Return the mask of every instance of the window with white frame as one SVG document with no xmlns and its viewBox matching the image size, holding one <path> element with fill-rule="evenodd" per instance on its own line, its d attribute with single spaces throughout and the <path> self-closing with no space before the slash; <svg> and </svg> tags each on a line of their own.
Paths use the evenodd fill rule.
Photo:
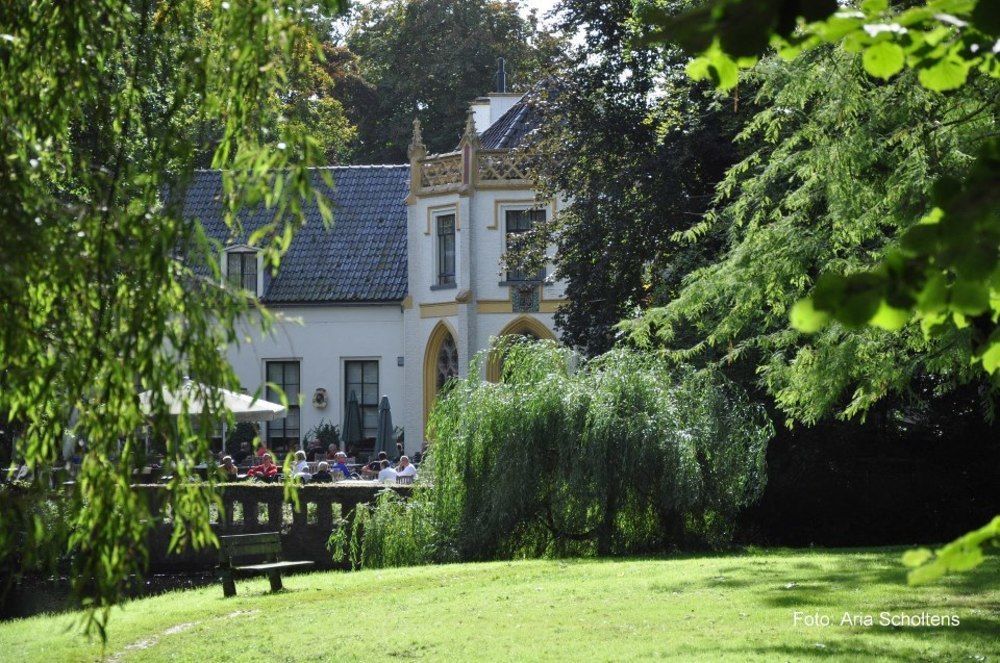
<svg viewBox="0 0 1000 663">
<path fill-rule="evenodd" d="M 258 257 L 256 252 L 247 250 L 234 250 L 226 252 L 226 275 L 228 283 L 235 288 L 240 288 L 258 296 Z"/>
<path fill-rule="evenodd" d="M 360 407 L 362 437 L 365 442 L 372 440 L 376 437 L 378 422 L 379 386 L 379 360 L 346 360 L 344 364 L 345 370 L 345 389 L 344 393 L 345 405 L 350 402 L 350 398 L 353 393 Z"/>
<path fill-rule="evenodd" d="M 436 236 L 437 272 L 436 283 L 443 286 L 455 284 L 456 273 L 456 244 L 455 239 L 456 221 L 454 213 L 437 215 L 436 220 Z"/>
<path fill-rule="evenodd" d="M 505 238 L 508 251 L 517 246 L 519 236 L 531 231 L 536 224 L 545 222 L 547 211 L 543 208 L 524 208 L 520 209 L 505 209 Z M 521 270 L 508 270 L 506 278 L 507 282 L 517 282 L 541 280 L 542 274 L 537 272 L 531 273 Z"/>
<path fill-rule="evenodd" d="M 267 445 L 269 449 L 297 449 L 300 441 L 300 415 L 299 396 L 301 379 L 300 374 L 300 363 L 296 361 L 266 361 L 266 377 L 267 383 L 265 399 L 271 402 L 280 402 L 282 392 L 286 398 L 288 404 L 286 417 L 267 422 Z"/>
</svg>

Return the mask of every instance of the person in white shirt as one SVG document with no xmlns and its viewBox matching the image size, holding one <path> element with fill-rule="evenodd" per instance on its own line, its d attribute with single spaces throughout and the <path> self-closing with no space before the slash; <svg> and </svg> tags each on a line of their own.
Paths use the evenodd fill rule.
<svg viewBox="0 0 1000 663">
<path fill-rule="evenodd" d="M 416 474 L 416 469 L 410 462 L 408 457 L 404 455 L 400 459 L 398 466 L 396 468 L 396 473 L 398 477 L 414 477 Z"/>
<path fill-rule="evenodd" d="M 311 473 L 309 470 L 309 464 L 307 460 L 307 456 L 305 451 L 300 450 L 295 452 L 295 459 L 293 463 L 293 475 L 307 482 L 311 479 Z"/>
<path fill-rule="evenodd" d="M 388 460 L 383 460 L 381 463 L 381 469 L 377 476 L 377 481 L 381 483 L 396 483 L 397 474 L 396 470 L 392 469 L 389 464 Z"/>
</svg>

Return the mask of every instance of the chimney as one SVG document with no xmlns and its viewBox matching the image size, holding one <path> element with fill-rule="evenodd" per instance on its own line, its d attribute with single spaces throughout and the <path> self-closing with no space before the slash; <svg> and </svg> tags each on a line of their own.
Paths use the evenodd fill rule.
<svg viewBox="0 0 1000 663">
<path fill-rule="evenodd" d="M 477 116 L 477 127 L 480 127 L 480 132 L 485 130 L 488 126 L 496 122 L 503 114 L 517 103 L 522 98 L 522 94 L 508 92 L 507 81 L 507 76 L 505 58 L 501 57 L 498 60 L 498 66 L 496 76 L 496 91 L 488 95 L 489 103 L 489 122 L 484 125 L 479 125 Z"/>
<path fill-rule="evenodd" d="M 496 90 L 485 97 L 480 97 L 473 101 L 470 105 L 477 134 L 481 134 L 494 123 L 508 110 L 512 107 L 524 96 L 519 93 L 512 93 L 507 91 L 507 74 L 505 64 L 505 58 L 501 57 L 498 60 L 498 66 L 495 78 Z"/>
<path fill-rule="evenodd" d="M 470 104 L 470 108 L 473 112 L 473 116 L 477 133 L 481 134 L 484 131 L 491 125 L 491 101 L 489 97 L 479 97 Z"/>
<path fill-rule="evenodd" d="M 496 76 L 496 86 L 495 91 L 502 94 L 507 92 L 507 77 L 505 69 L 505 58 L 499 56 L 498 61 L 498 68 Z"/>
</svg>

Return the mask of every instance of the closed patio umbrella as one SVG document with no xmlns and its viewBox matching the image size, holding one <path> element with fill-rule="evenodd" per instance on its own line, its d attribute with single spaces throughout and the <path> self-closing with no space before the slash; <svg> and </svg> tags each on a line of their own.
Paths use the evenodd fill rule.
<svg viewBox="0 0 1000 663">
<path fill-rule="evenodd" d="M 396 451 L 393 432 L 393 428 L 390 405 L 388 397 L 383 394 L 378 407 L 378 412 L 376 442 L 375 450 L 376 454 L 381 451 L 385 451 L 390 458 L 393 458 Z"/>
<path fill-rule="evenodd" d="M 361 423 L 361 413 L 356 393 L 352 390 L 349 396 L 344 414 L 343 435 L 343 443 L 346 449 L 352 447 L 356 447 L 361 441 L 362 436 Z"/>
</svg>

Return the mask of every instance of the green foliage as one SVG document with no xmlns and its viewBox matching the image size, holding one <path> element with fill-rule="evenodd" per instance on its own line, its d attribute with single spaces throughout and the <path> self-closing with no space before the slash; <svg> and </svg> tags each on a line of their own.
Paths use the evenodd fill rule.
<svg viewBox="0 0 1000 663">
<path fill-rule="evenodd" d="M 677 16 L 659 6 L 641 5 L 639 21 L 652 26 L 646 41 L 675 43 L 698 56 L 689 64 L 688 73 L 696 79 L 709 79 L 718 87 L 726 90 L 737 84 L 739 68 L 749 68 L 772 46 L 787 59 L 825 43 L 840 43 L 850 51 L 863 53 L 864 68 L 873 76 L 888 80 L 906 66 L 918 70 L 920 83 L 928 89 L 940 91 L 960 88 L 974 69 L 994 77 L 1000 76 L 1000 62 L 993 46 L 1000 31 L 996 4 L 985 0 L 929 0 L 901 10 L 884 0 L 868 0 L 843 8 L 833 0 L 806 3 L 799 0 L 712 0 Z"/>
<path fill-rule="evenodd" d="M 771 43 L 787 59 L 827 43 L 836 43 L 850 53 L 862 53 L 863 68 L 871 75 L 887 81 L 907 67 L 915 69 L 920 86 L 938 92 L 960 89 L 976 71 L 994 79 L 1000 77 L 1000 67 L 995 46 L 1000 35 L 1000 13 L 995 2 L 971 0 L 934 0 L 901 9 L 884 0 L 867 0 L 854 7 L 837 8 L 836 3 L 758 2 L 719 0 L 676 18 L 658 10 L 642 13 L 641 19 L 654 25 L 651 40 L 677 42 L 689 51 L 703 53 L 688 66 L 693 78 L 709 78 L 722 90 L 737 84 L 737 65 L 750 67 Z M 976 162 L 965 182 L 949 175 L 935 183 L 933 200 L 910 211 L 911 216 L 924 216 L 900 238 L 899 246 L 872 269 L 850 275 L 829 273 L 819 280 L 809 302 L 793 309 L 793 321 L 801 331 L 816 332 L 832 318 L 851 328 L 869 324 L 891 330 L 902 329 L 915 314 L 929 337 L 949 335 L 952 328 L 971 326 L 969 353 L 988 374 L 1000 370 L 1000 260 L 1000 210 L 997 184 L 1000 179 L 1000 142 L 994 137 L 985 141 Z M 977 114 L 996 104 L 987 93 Z"/>
<path fill-rule="evenodd" d="M 71 500 L 63 493 L 54 492 L 44 493 L 34 490 L 30 482 L 10 482 L 0 484 L 0 521 L 4 524 L 0 534 L 0 596 L 4 595 L 21 573 L 50 574 L 57 570 L 59 564 L 69 552 L 68 543 L 71 523 L 74 516 Z"/>
<path fill-rule="evenodd" d="M 343 526 L 333 530 L 328 545 L 336 561 L 350 561 L 353 568 L 380 568 L 421 565 L 446 559 L 450 556 L 441 550 L 440 529 L 437 525 L 433 508 L 433 502 L 423 494 L 429 488 L 416 484 L 411 498 L 402 498 L 393 490 L 381 490 L 375 503 L 358 505 L 355 511 L 353 523 L 349 531 Z"/>
<path fill-rule="evenodd" d="M 982 112 L 991 113 L 993 131 L 982 132 L 979 155 L 964 181 L 946 170 L 934 184 L 932 197 L 926 187 L 909 208 L 910 226 L 875 266 L 847 273 L 841 268 L 821 275 L 811 296 L 796 303 L 791 310 L 791 322 L 800 332 L 817 333 L 833 320 L 849 329 L 870 325 L 892 331 L 904 330 L 914 313 L 920 321 L 928 346 L 942 353 L 959 344 L 961 360 L 970 355 L 989 375 L 1000 375 L 1000 210 L 997 185 L 1000 180 L 1000 141 L 995 137 L 997 87 L 987 82 L 976 89 L 981 105 L 947 124 L 964 124 Z M 662 28 L 653 38 L 663 41 L 678 39 L 689 51 L 703 51 L 688 70 L 696 78 L 710 77 L 722 89 L 736 84 L 736 66 L 750 66 L 770 42 L 787 59 L 825 43 L 835 43 L 852 53 L 862 52 L 863 68 L 871 75 L 888 81 L 906 66 L 916 70 L 920 87 L 939 92 L 962 89 L 975 70 L 993 79 L 1000 78 L 997 44 L 1000 40 L 1000 5 L 986 0 L 928 0 L 900 10 L 885 0 L 864 0 L 856 7 L 839 7 L 831 2 L 803 4 L 788 1 L 714 0 L 703 10 L 692 11 L 679 19 L 653 14 L 644 17 Z M 929 555 L 913 551 L 907 561 L 917 567 L 910 575 L 911 582 L 920 582 L 977 562 L 978 542 L 995 536 L 994 523 L 947 546 L 929 564 L 921 565 Z M 804 358 L 822 380 L 832 372 L 825 363 Z M 797 15 L 807 22 L 793 32 Z M 756 20 L 740 21 L 754 16 L 751 7 L 758 7 Z M 919 223 L 912 224 L 912 218 L 923 214 Z"/>
<path fill-rule="evenodd" d="M 736 514 L 759 497 L 765 483 L 764 450 L 773 430 L 761 407 L 751 404 L 740 390 L 716 375 L 672 368 L 648 355 L 619 350 L 577 364 L 569 351 L 550 342 L 525 342 L 513 337 L 494 350 L 503 356 L 502 380 L 495 384 L 478 379 L 489 354 L 479 354 L 468 378 L 456 381 L 436 402 L 429 421 L 432 450 L 421 466 L 421 477 L 431 485 L 415 494 L 410 504 L 380 503 L 368 517 L 375 522 L 364 529 L 360 559 L 368 566 L 409 561 L 449 561 L 547 555 L 629 554 L 696 545 L 725 545 L 730 539 Z"/>
<path fill-rule="evenodd" d="M 1000 541 L 1000 515 L 983 527 L 968 533 L 939 549 L 933 552 L 925 548 L 921 548 L 908 551 L 902 557 L 903 564 L 911 568 L 908 574 L 909 584 L 914 585 L 926 584 L 942 577 L 950 572 L 966 572 L 982 564 L 985 560 L 983 549 L 988 546 L 996 546 Z"/>
<path fill-rule="evenodd" d="M 539 30 L 534 14 L 522 18 L 520 0 L 379 0 L 360 5 L 346 39 L 347 46 L 360 57 L 363 76 L 374 88 L 374 96 L 352 109 L 352 117 L 359 127 L 358 161 L 368 163 L 406 163 L 412 118 L 421 119 L 425 144 L 431 152 L 449 152 L 457 146 L 470 101 L 494 90 L 498 57 L 506 57 L 509 85 L 522 91 L 540 81 L 552 60 L 558 57 L 562 47 L 557 38 Z"/>
<path fill-rule="evenodd" d="M 306 433 L 304 439 L 307 440 L 316 439 L 322 444 L 324 449 L 328 449 L 331 444 L 339 448 L 340 446 L 340 428 L 327 420 L 322 420 L 315 426 Z"/>
<path fill-rule="evenodd" d="M 0 417 L 24 428 L 13 452 L 35 471 L 60 461 L 63 433 L 70 430 L 86 443 L 86 452 L 70 496 L 71 583 L 87 605 L 86 628 L 104 635 L 105 622 L 129 575 L 143 569 L 149 509 L 128 486 L 144 455 L 143 424 L 162 442 L 175 477 L 169 485 L 174 522 L 173 547 L 213 543 L 207 510 L 215 498 L 211 486 L 187 485 L 197 464 L 211 455 L 205 434 L 224 416 L 218 394 L 201 394 L 209 405 L 197 420 L 170 416 L 160 389 L 178 390 L 187 376 L 209 385 L 235 388 L 239 384 L 219 348 L 237 340 L 235 322 L 259 307 L 222 284 L 218 247 L 208 242 L 197 220 L 183 218 L 177 201 L 193 168 L 211 153 L 210 166 L 225 170 L 223 206 L 234 237 L 240 236 L 239 209 L 264 202 L 274 219 L 248 239 L 261 250 L 266 264 L 276 268 L 301 218 L 302 200 L 311 197 L 308 166 L 323 160 L 320 143 L 293 124 L 282 122 L 275 101 L 301 72 L 300 49 L 318 44 L 315 17 L 338 8 L 339 3 L 255 0 L 219 3 L 104 0 L 82 3 L 17 0 L 0 9 L 0 154 L 0 230 Z M 45 528 L 44 516 L 28 513 L 0 521 L 0 557 L 8 557 L 24 521 Z M 137 392 L 153 389 L 152 415 L 142 412 Z"/>
<path fill-rule="evenodd" d="M 685 55 L 677 49 L 631 48 L 638 27 L 631 20 L 632 0 L 597 3 L 586 0 L 569 0 L 561 3 L 557 28 L 568 34 L 580 34 L 582 40 L 541 92 L 530 97 L 543 120 L 531 146 L 542 154 L 535 173 L 546 193 L 573 192 L 547 227 L 538 227 L 527 249 L 542 258 L 551 244 L 556 244 L 555 265 L 559 278 L 566 282 L 567 301 L 555 315 L 562 341 L 591 356 L 607 351 L 616 339 L 615 325 L 638 307 L 665 300 L 678 290 L 682 276 L 712 255 L 714 247 L 677 241 L 675 237 L 706 211 L 715 185 L 739 155 L 732 139 L 749 116 L 752 97 L 724 99 L 706 85 L 692 82 L 684 73 Z M 691 3 L 671 2 L 678 10 Z"/>
<path fill-rule="evenodd" d="M 898 311 L 899 299 L 888 309 L 875 297 L 851 299 L 846 295 L 863 291 L 886 258 L 897 252 L 897 239 L 915 224 L 914 210 L 924 207 L 940 176 L 962 177 L 976 166 L 974 156 L 997 122 L 994 81 L 964 88 L 944 97 L 915 85 L 912 71 L 883 84 L 867 77 L 857 55 L 829 46 L 788 62 L 776 57 L 766 58 L 748 75 L 760 90 L 757 101 L 761 109 L 739 138 L 756 147 L 744 160 L 732 168 L 718 187 L 714 209 L 686 234 L 693 240 L 722 232 L 727 245 L 718 260 L 687 275 L 684 288 L 666 305 L 651 309 L 627 326 L 634 340 L 663 345 L 680 361 L 699 357 L 733 366 L 755 377 L 791 420 L 812 423 L 833 412 L 845 417 L 862 414 L 889 394 L 908 395 L 916 381 L 928 375 L 937 394 L 980 378 L 966 352 L 975 329 L 953 325 L 930 337 Z M 841 307 L 843 320 L 823 325 L 831 317 L 826 307 Z M 795 304 L 814 288 L 815 297 L 807 303 Z M 862 326 L 874 315 L 882 328 Z M 793 325 L 817 332 L 804 337 Z"/>
<path fill-rule="evenodd" d="M 854 328 L 869 324 L 892 330 L 902 328 L 912 317 L 918 321 L 928 338 L 941 337 L 956 329 L 968 330 L 970 354 L 987 373 L 994 374 L 1000 369 L 1000 327 L 996 322 L 1000 313 L 1000 191 L 996 175 L 1000 170 L 1000 141 L 993 139 L 986 144 L 968 176 L 963 181 L 949 175 L 937 180 L 933 193 L 934 208 L 902 234 L 898 243 L 874 269 L 846 276 L 828 274 L 818 281 L 811 297 L 797 305 L 800 311 L 811 309 L 811 314 L 792 321 L 801 331 L 817 331 L 831 318 Z"/>
</svg>

